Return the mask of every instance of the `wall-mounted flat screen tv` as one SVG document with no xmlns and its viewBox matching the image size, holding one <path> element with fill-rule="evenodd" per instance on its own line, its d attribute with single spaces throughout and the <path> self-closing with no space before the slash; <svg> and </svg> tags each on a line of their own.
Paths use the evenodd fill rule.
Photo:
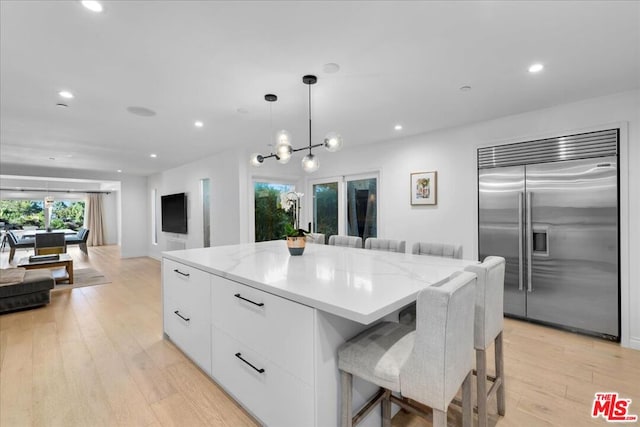
<svg viewBox="0 0 640 427">
<path fill-rule="evenodd" d="M 187 234 L 187 197 L 185 193 L 181 193 L 177 194 L 165 195 L 161 197 L 161 205 L 162 227 L 162 232 L 169 232 Z"/>
</svg>

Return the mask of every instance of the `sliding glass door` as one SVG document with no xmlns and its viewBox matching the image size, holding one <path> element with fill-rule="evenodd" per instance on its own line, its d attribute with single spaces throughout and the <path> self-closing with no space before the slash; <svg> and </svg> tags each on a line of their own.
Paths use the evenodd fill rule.
<svg viewBox="0 0 640 427">
<path fill-rule="evenodd" d="M 313 192 L 313 227 L 314 232 L 324 234 L 326 239 L 329 236 L 339 234 L 339 213 L 338 182 L 329 182 L 327 183 L 312 184 Z"/>
<path fill-rule="evenodd" d="M 368 174 L 355 176 L 342 176 L 329 179 L 309 182 L 313 195 L 312 230 L 317 233 L 325 234 L 326 238 L 330 236 L 339 234 L 343 235 L 360 236 L 365 240 L 369 237 L 376 237 L 378 228 L 377 202 L 378 198 L 377 188 L 378 178 L 377 174 Z"/>
<path fill-rule="evenodd" d="M 347 180 L 346 185 L 347 213 L 346 217 L 347 235 L 362 237 L 363 242 L 369 237 L 377 237 L 377 178 L 364 178 L 366 179 Z"/>
</svg>

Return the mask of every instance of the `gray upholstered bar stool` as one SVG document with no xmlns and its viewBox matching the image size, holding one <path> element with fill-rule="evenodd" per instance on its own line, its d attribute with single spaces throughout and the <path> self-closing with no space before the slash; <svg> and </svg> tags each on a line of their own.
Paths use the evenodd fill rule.
<svg viewBox="0 0 640 427">
<path fill-rule="evenodd" d="M 362 238 L 357 236 L 349 236 L 333 235 L 329 237 L 328 245 L 348 247 L 362 248 Z"/>
<path fill-rule="evenodd" d="M 308 243 L 321 244 L 325 244 L 325 234 L 319 233 L 308 233 L 306 236 L 306 242 Z"/>
<path fill-rule="evenodd" d="M 401 407 L 425 415 L 412 401 L 429 406 L 433 409 L 433 427 L 446 427 L 448 406 L 462 385 L 463 409 L 463 426 L 472 426 L 471 378 L 473 365 L 473 345 L 474 299 L 476 276 L 469 272 L 457 272 L 440 286 L 430 286 L 419 292 L 417 299 L 418 314 L 416 329 L 393 322 L 382 322 L 356 336 L 343 345 L 338 352 L 338 364 L 341 375 L 342 427 L 352 427 L 365 417 L 378 403 L 382 403 L 383 427 L 390 427 L 391 402 Z M 352 418 L 352 387 L 353 375 L 380 386 L 380 391 Z M 390 393 L 401 393 L 400 398 Z"/>
<path fill-rule="evenodd" d="M 462 259 L 462 246 L 457 246 L 450 244 L 435 243 L 425 242 L 416 242 L 412 247 L 412 254 L 423 255 L 429 255 Z"/>
<path fill-rule="evenodd" d="M 457 246 L 450 244 L 423 242 L 415 242 L 412 247 L 412 254 L 419 255 L 426 255 L 462 259 L 462 246 Z M 415 303 L 399 311 L 399 322 L 407 325 L 414 326 L 416 316 L 415 312 L 416 310 Z"/>
<path fill-rule="evenodd" d="M 477 389 L 477 400 L 479 427 L 487 427 L 487 402 L 492 394 L 496 393 L 498 415 L 505 415 L 505 393 L 503 351 L 503 306 L 505 259 L 501 257 L 489 256 L 481 264 L 468 266 L 465 270 L 477 274 L 474 334 L 474 345 L 476 352 Z M 491 343 L 495 343 L 495 377 L 488 377 L 487 370 L 486 350 L 490 347 Z M 494 384 L 487 391 L 487 378 Z"/>
<path fill-rule="evenodd" d="M 402 240 L 384 239 L 371 237 L 366 239 L 365 244 L 365 249 L 370 249 L 383 251 L 404 253 L 405 251 L 406 241 Z"/>
</svg>

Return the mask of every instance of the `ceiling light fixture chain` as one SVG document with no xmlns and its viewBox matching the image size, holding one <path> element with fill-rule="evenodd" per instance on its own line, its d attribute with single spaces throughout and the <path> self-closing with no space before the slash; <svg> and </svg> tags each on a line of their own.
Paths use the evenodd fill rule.
<svg viewBox="0 0 640 427">
<path fill-rule="evenodd" d="M 308 150 L 308 154 L 302 159 L 302 166 L 306 173 L 310 173 L 316 171 L 319 166 L 318 157 L 312 153 L 312 149 L 322 146 L 330 152 L 334 152 L 340 150 L 343 144 L 343 139 L 339 134 L 332 132 L 326 135 L 322 143 L 312 144 L 311 86 L 317 82 L 317 77 L 313 75 L 305 75 L 302 79 L 303 83 L 308 86 L 308 111 L 309 133 L 309 141 L 308 146 L 297 148 L 292 148 L 290 135 L 285 129 L 276 133 L 276 143 L 273 152 L 266 156 L 256 153 L 252 154 L 250 162 L 253 166 L 259 166 L 268 158 L 276 158 L 277 161 L 284 164 L 290 160 L 292 154 L 299 151 Z M 265 95 L 265 100 L 272 102 L 278 99 L 275 95 Z"/>
</svg>

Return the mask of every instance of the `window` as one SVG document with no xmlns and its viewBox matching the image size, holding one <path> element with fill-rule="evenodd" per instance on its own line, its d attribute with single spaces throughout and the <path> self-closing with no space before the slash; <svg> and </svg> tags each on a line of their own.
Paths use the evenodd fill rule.
<svg viewBox="0 0 640 427">
<path fill-rule="evenodd" d="M 151 192 L 151 228 L 152 244 L 156 245 L 158 244 L 157 221 L 157 204 L 158 194 L 157 189 L 154 188 Z"/>
<path fill-rule="evenodd" d="M 210 227 L 210 185 L 210 178 L 204 178 L 200 180 L 201 186 L 201 195 L 203 211 L 202 210 L 203 220 L 203 247 L 210 247 L 211 244 L 210 241 L 211 232 Z"/>
<path fill-rule="evenodd" d="M 378 221 L 377 202 L 378 204 L 377 174 L 345 176 L 310 182 L 313 197 L 312 218 L 312 228 L 315 233 L 323 233 L 327 237 L 338 234 L 363 237 L 363 242 L 369 237 L 377 237 Z"/>
<path fill-rule="evenodd" d="M 284 235 L 284 223 L 292 223 L 292 216 L 293 212 L 285 212 L 280 206 L 280 194 L 295 191 L 295 186 L 292 184 L 254 181 L 254 234 L 255 242 L 282 239 Z"/>
<path fill-rule="evenodd" d="M 45 228 L 45 211 L 44 200 L 2 200 L 0 203 L 0 222 L 4 222 L 6 227 L 10 227 L 21 228 L 25 226 L 35 226 L 39 228 Z M 50 227 L 53 229 L 69 229 L 76 230 L 83 226 L 84 221 L 85 205 L 85 201 L 61 200 L 54 200 L 51 210 L 51 216 Z"/>
</svg>

